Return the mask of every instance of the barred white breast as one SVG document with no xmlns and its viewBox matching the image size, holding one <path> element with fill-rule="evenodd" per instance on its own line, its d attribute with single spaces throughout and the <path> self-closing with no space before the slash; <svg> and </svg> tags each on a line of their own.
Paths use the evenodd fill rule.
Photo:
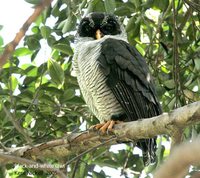
<svg viewBox="0 0 200 178">
<path fill-rule="evenodd" d="M 77 78 L 81 91 L 86 103 L 90 109 L 100 121 L 100 122 L 104 122 L 111 119 L 112 116 L 123 112 L 123 110 L 121 106 L 112 92 L 108 87 L 105 82 L 106 81 L 106 77 L 100 69 L 98 61 L 98 54 L 100 54 L 101 48 L 101 44 L 104 40 L 108 38 L 109 37 L 105 37 L 97 41 L 98 40 L 90 40 L 83 42 L 77 42 L 75 49 L 75 53 L 73 59 L 73 68 L 76 74 Z"/>
</svg>

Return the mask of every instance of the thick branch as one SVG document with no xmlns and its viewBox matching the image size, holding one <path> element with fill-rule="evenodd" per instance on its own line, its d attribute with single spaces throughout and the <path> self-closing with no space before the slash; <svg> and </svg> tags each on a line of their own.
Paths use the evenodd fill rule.
<svg viewBox="0 0 200 178">
<path fill-rule="evenodd" d="M 172 153 L 169 157 L 167 161 L 157 170 L 154 176 L 154 178 L 181 178 L 186 176 L 189 168 L 192 165 L 198 165 L 199 163 L 200 158 L 199 149 L 200 145 L 200 141 L 199 139 L 190 143 L 188 142 L 181 144 L 176 148 L 174 149 Z"/>
<path fill-rule="evenodd" d="M 16 35 L 13 41 L 8 44 L 5 49 L 3 53 L 0 57 L 0 69 L 3 66 L 12 54 L 14 51 L 16 47 L 24 36 L 30 25 L 34 22 L 47 6 L 49 6 L 52 0 L 43 0 L 35 9 L 33 13 L 26 21 L 23 25 L 20 30 Z"/>
<path fill-rule="evenodd" d="M 168 113 L 165 113 L 159 116 L 153 117 L 154 118 L 145 119 L 128 123 L 124 123 L 119 125 L 116 125 L 116 130 L 115 128 L 114 133 L 118 136 L 123 136 L 127 138 L 135 140 L 143 138 L 150 138 L 159 135 L 165 134 L 169 135 L 173 137 L 176 137 L 177 132 L 181 131 L 187 127 L 191 125 L 197 124 L 200 120 L 200 102 L 196 102 L 191 104 L 190 104 L 180 108 L 174 110 Z"/>
<path fill-rule="evenodd" d="M 162 115 L 148 119 L 124 123 L 116 125 L 113 131 L 117 138 L 105 144 L 110 145 L 115 144 L 119 141 L 130 141 L 146 138 L 150 138 L 159 135 L 166 134 L 175 137 L 181 133 L 178 132 L 189 126 L 196 124 L 200 122 L 200 102 L 196 102 L 177 109 L 171 112 L 162 114 Z M 14 148 L 9 149 L 11 154 L 28 158 L 35 157 L 39 159 L 44 158 L 55 158 L 57 159 L 65 157 L 65 158 L 70 155 L 79 154 L 85 151 L 103 143 L 109 140 L 113 137 L 113 133 L 105 135 L 100 135 L 96 132 L 90 132 L 86 131 L 81 133 L 70 133 L 67 137 L 51 141 L 37 145 L 33 147 L 29 146 Z"/>
</svg>

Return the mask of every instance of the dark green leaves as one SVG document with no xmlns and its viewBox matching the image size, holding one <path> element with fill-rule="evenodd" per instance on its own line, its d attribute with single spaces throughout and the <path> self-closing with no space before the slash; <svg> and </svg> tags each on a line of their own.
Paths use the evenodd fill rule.
<svg viewBox="0 0 200 178">
<path fill-rule="evenodd" d="M 105 8 L 107 13 L 114 13 L 116 6 L 115 0 L 104 0 L 104 2 Z"/>
<path fill-rule="evenodd" d="M 46 39 L 50 36 L 51 32 L 51 28 L 47 26 L 42 26 L 40 30 L 41 30 L 41 34 L 44 39 Z"/>
<path fill-rule="evenodd" d="M 57 50 L 70 56 L 73 55 L 73 52 L 70 46 L 71 45 L 59 43 L 54 45 L 53 44 L 53 48 Z"/>
<path fill-rule="evenodd" d="M 62 68 L 59 63 L 58 63 L 52 59 L 49 59 L 48 62 L 48 71 L 52 80 L 52 82 L 54 82 L 59 88 L 63 85 L 64 79 L 64 72 Z"/>
<path fill-rule="evenodd" d="M 31 36 L 26 36 L 25 39 L 25 43 L 28 47 L 30 50 L 37 50 L 41 48 L 40 41 L 41 38 L 40 35 L 29 35 Z"/>
<path fill-rule="evenodd" d="M 63 25 L 62 32 L 63 34 L 67 32 L 71 31 L 75 29 L 76 22 L 76 18 L 75 15 L 71 14 L 70 17 L 69 15 L 67 19 L 63 21 Z"/>
</svg>

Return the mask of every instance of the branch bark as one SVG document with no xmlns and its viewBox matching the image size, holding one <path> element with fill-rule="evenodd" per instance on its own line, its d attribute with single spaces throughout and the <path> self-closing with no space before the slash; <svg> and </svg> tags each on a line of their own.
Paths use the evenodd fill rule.
<svg viewBox="0 0 200 178">
<path fill-rule="evenodd" d="M 31 158 L 33 157 L 38 159 L 45 158 L 53 158 L 57 159 L 66 158 L 67 156 L 79 154 L 87 150 L 95 147 L 103 143 L 107 142 L 105 145 L 109 146 L 123 141 L 135 141 L 140 139 L 149 138 L 156 137 L 154 136 L 165 134 L 169 135 L 173 138 L 180 136 L 183 130 L 190 125 L 194 125 L 200 122 L 200 101 L 185 106 L 172 111 L 171 112 L 162 114 L 162 115 L 147 119 L 119 124 L 116 125 L 112 133 L 104 135 L 100 135 L 96 132 L 92 131 L 87 131 L 79 133 L 69 133 L 66 137 L 43 143 L 33 146 L 28 146 L 13 148 L 8 148 L 10 154 L 26 158 Z M 112 139 L 114 134 L 117 139 Z"/>
<path fill-rule="evenodd" d="M 200 144 L 200 140 L 198 139 L 190 143 L 186 142 L 181 144 L 173 150 L 172 154 L 168 157 L 167 161 L 155 172 L 154 177 L 155 178 L 182 178 L 186 176 L 189 168 L 192 165 L 199 165 L 200 157 L 199 150 Z M 200 177 L 198 171 L 197 174 L 193 175 L 193 178 L 196 176 Z"/>
</svg>

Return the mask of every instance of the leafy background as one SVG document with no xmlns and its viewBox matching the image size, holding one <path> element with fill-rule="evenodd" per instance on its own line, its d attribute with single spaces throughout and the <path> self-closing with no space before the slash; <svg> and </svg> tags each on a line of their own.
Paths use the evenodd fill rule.
<svg viewBox="0 0 200 178">
<path fill-rule="evenodd" d="M 163 1 L 155 0 L 64 0 L 54 0 L 50 7 L 40 16 L 23 39 L 23 44 L 16 49 L 13 55 L 0 72 L 0 132 L 1 146 L 9 147 L 40 143 L 64 136 L 67 132 L 83 130 L 98 122 L 97 120 L 88 109 L 83 100 L 76 79 L 71 74 L 71 63 L 74 47 L 74 41 L 77 25 L 81 18 L 85 14 L 95 11 L 99 11 L 113 13 L 119 16 L 121 22 L 125 25 L 129 42 L 137 48 L 146 59 L 154 77 L 158 95 L 162 105 L 163 111 L 167 112 L 173 109 L 198 100 L 200 99 L 200 24 L 199 8 L 198 0 L 189 1 L 187 0 L 167 0 Z M 109 177 L 110 168 L 116 172 L 116 177 L 150 177 L 150 173 L 169 155 L 169 148 L 170 138 L 166 136 L 159 136 L 157 140 L 158 146 L 158 159 L 157 163 L 145 168 L 142 162 L 142 158 L 138 151 L 134 151 L 130 144 L 116 146 L 109 148 L 100 148 L 92 152 L 81 157 L 81 159 L 71 163 L 66 170 L 69 177 L 75 177 L 79 178 L 88 177 L 100 178 Z M 6 175 L 9 177 L 26 177 L 29 175 L 36 177 L 48 177 L 49 175 L 41 171 L 37 171 L 33 169 L 26 169 L 19 165 L 7 165 L 0 168 L 0 178 Z M 198 134 L 200 130 L 199 125 L 189 128 L 185 132 L 185 138 L 188 139 Z M 2 35 L 0 38 L 0 52 L 1 54 L 5 46 Z M 39 0 L 25 0 L 26 2 L 36 5 L 41 1 Z M 57 164 L 57 160 L 47 160 L 53 164 Z M 18 129 L 16 123 L 22 126 L 24 130 Z M 192 168 L 191 173 L 197 168 Z M 25 58 L 27 62 L 21 62 Z M 4 27 L 0 26 L 0 30 Z"/>
</svg>

